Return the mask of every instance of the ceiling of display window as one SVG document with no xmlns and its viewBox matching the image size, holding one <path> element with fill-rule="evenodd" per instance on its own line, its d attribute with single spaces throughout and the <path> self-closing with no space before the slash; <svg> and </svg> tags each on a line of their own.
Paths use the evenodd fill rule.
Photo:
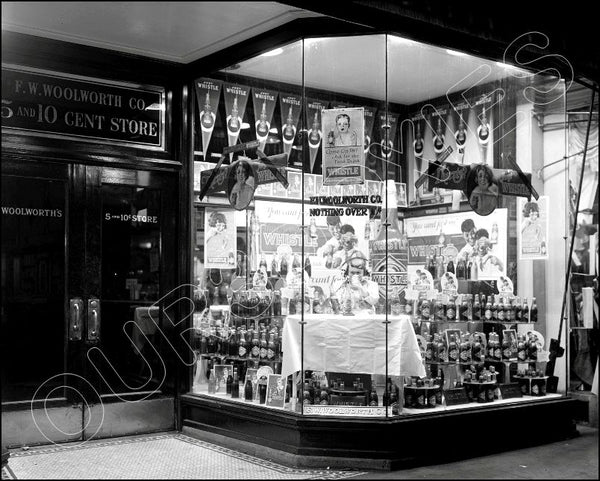
<svg viewBox="0 0 600 481">
<path fill-rule="evenodd" d="M 2 2 L 2 29 L 182 63 L 189 63 L 246 40 L 296 19 L 319 15 L 275 2 Z M 507 76 L 510 72 L 500 64 L 390 36 L 387 63 L 389 67 L 387 97 L 389 101 L 409 105 L 464 89 L 476 82 L 485 83 Z M 310 39 L 305 40 L 304 80 L 307 87 L 381 100 L 386 98 L 385 84 L 386 42 L 384 35 Z M 239 64 L 235 74 L 300 85 L 302 77 L 302 45 L 300 41 L 276 50 L 277 55 L 256 57 Z"/>
<path fill-rule="evenodd" d="M 398 104 L 410 105 L 466 89 L 477 84 L 483 84 L 510 76 L 524 76 L 524 71 L 503 63 L 485 60 L 450 50 L 431 46 L 390 35 L 386 39 L 385 35 L 318 38 L 304 40 L 304 63 L 302 60 L 302 40 L 240 63 L 225 70 L 240 75 L 286 83 L 300 85 L 303 73 L 305 86 L 313 88 L 380 100 L 386 100 L 386 78 L 385 73 L 387 61 L 387 100 Z M 306 68 L 302 74 L 302 62 Z"/>
</svg>

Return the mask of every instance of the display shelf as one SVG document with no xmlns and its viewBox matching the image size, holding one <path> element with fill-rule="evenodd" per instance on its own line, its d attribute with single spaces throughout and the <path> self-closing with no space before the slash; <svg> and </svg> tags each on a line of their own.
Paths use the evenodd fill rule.
<svg viewBox="0 0 600 481">
<path fill-rule="evenodd" d="M 436 361 L 426 360 L 425 362 L 426 364 L 445 365 L 451 366 L 454 365 L 464 365 L 468 366 L 476 364 L 481 364 L 486 362 L 501 363 L 511 364 L 516 363 L 537 363 L 537 360 L 525 360 L 523 361 L 514 359 L 508 360 L 500 360 L 485 358 L 486 359 L 475 361 L 475 360 L 467 362 Z"/>
</svg>

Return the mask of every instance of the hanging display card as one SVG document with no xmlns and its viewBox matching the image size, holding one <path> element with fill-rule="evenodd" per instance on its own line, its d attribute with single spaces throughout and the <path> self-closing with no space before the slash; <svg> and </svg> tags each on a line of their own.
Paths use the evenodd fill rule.
<svg viewBox="0 0 600 481">
<path fill-rule="evenodd" d="M 235 218 L 235 211 L 230 209 L 206 208 L 205 217 L 205 243 L 204 260 L 205 268 L 220 268 L 230 269 L 235 267 L 235 254 L 237 251 L 237 240 Z"/>
<path fill-rule="evenodd" d="M 365 176 L 364 149 L 364 108 L 327 109 L 322 111 L 322 123 L 326 136 L 323 146 L 322 156 L 323 160 L 323 185 L 332 185 L 363 184 Z"/>
<path fill-rule="evenodd" d="M 549 200 L 548 196 L 540 196 L 537 202 L 534 200 L 528 201 L 524 198 L 519 198 L 517 205 L 517 240 L 519 260 L 548 259 L 548 252 L 547 248 L 549 232 L 549 214 L 548 210 Z"/>
</svg>

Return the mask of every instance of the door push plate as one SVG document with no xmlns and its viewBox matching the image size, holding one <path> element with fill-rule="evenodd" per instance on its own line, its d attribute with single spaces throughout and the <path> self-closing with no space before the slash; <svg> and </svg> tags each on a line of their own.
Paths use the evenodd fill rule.
<svg viewBox="0 0 600 481">
<path fill-rule="evenodd" d="M 83 312 L 84 304 L 81 298 L 76 297 L 69 300 L 69 324 L 68 333 L 70 341 L 77 341 L 81 340 L 83 328 L 82 324 L 83 318 Z"/>
<path fill-rule="evenodd" d="M 101 324 L 100 305 L 100 299 L 93 297 L 88 298 L 87 313 L 87 341 L 92 342 L 98 342 L 100 339 L 100 328 Z"/>
</svg>

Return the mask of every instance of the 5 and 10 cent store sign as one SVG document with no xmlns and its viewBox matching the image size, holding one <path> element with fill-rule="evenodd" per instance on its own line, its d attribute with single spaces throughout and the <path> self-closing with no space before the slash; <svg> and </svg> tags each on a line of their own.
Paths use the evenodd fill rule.
<svg viewBox="0 0 600 481">
<path fill-rule="evenodd" d="M 70 137 L 78 140 L 115 143 L 123 145 L 137 145 L 157 149 L 164 149 L 164 116 L 165 94 L 162 88 L 141 86 L 44 71 L 2 65 L 2 103 L 1 108 L 2 128 L 28 132 L 36 135 Z"/>
</svg>

